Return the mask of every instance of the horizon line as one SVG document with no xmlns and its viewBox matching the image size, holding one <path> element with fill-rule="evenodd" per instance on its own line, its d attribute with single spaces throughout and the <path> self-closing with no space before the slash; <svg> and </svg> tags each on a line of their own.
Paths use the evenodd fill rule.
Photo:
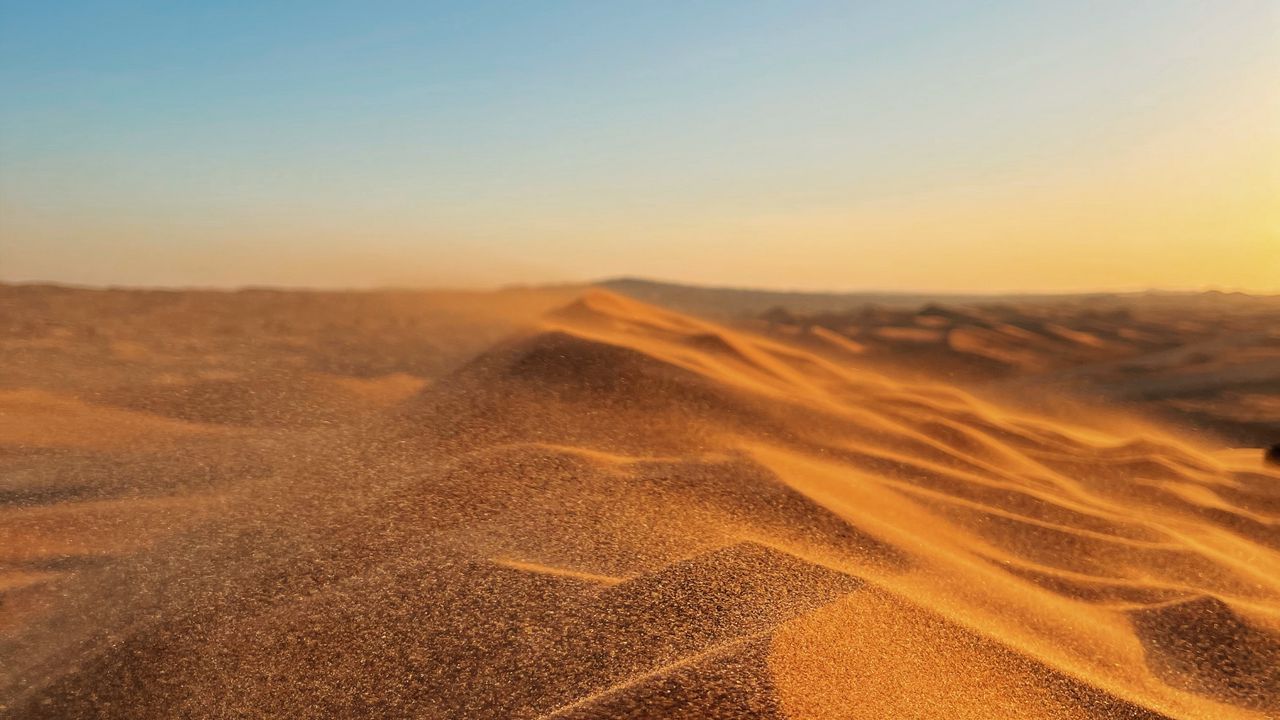
<svg viewBox="0 0 1280 720">
<path fill-rule="evenodd" d="M 203 292 L 217 293 L 260 292 L 333 293 L 487 293 L 596 287 L 622 283 L 633 283 L 687 290 L 785 295 L 836 296 L 930 297 L 951 298 L 1131 296 L 1146 295 L 1236 295 L 1265 298 L 1280 297 L 1280 290 L 1268 291 L 1207 285 L 1196 288 L 1160 287 L 1069 289 L 1016 289 L 992 291 L 864 288 L 854 289 L 816 289 L 691 283 L 638 276 L 620 275 L 581 281 L 516 282 L 491 285 L 454 286 L 442 285 L 366 285 L 222 284 L 196 285 L 85 283 L 50 280 L 15 280 L 0 278 L 0 286 L 17 287 L 40 287 L 92 291 Z"/>
</svg>

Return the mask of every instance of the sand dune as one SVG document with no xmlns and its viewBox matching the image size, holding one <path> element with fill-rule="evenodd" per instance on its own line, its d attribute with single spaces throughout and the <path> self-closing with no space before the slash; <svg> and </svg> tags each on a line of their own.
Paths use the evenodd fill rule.
<svg viewBox="0 0 1280 720">
<path fill-rule="evenodd" d="M 981 400 L 946 383 L 892 377 L 856 364 L 861 343 L 815 349 L 804 338 L 755 335 L 594 289 L 541 317 L 471 358 L 429 378 L 385 366 L 356 421 L 331 427 L 273 422 L 250 434 L 244 418 L 188 417 L 157 402 L 112 404 L 131 433 L 153 432 L 163 457 L 206 458 L 206 482 L 113 490 L 110 501 L 187 507 L 140 538 L 94 519 L 76 537 L 109 549 L 109 559 L 70 570 L 56 562 L 83 550 L 38 548 L 40 520 L 89 500 L 31 495 L 5 509 L 12 545 L 28 544 L 0 577 L 0 711 L 13 718 L 258 716 L 468 718 L 1265 718 L 1280 715 L 1280 474 L 1246 453 L 1226 453 L 1146 422 L 1064 420 Z M 1097 352 L 1116 340 L 1063 325 L 1047 340 Z M 1031 329 L 991 327 L 1016 352 L 1038 357 Z M 166 462 L 130 443 L 125 466 L 144 475 Z M 290 380 L 290 404 L 324 393 Z M 66 488 L 47 469 L 32 474 L 49 488 Z M 257 449 L 240 470 L 225 455 Z M 60 417 L 89 413 L 77 404 Z M 969 341 L 996 348 L 986 334 Z"/>
<path fill-rule="evenodd" d="M 1020 302 L 964 299 L 961 305 L 931 303 L 918 307 L 903 307 L 900 299 L 889 305 L 840 306 L 801 314 L 781 307 L 736 319 L 736 324 L 838 359 L 851 356 L 842 343 L 853 343 L 858 366 L 925 381 L 942 379 L 1007 403 L 1027 404 L 1027 397 L 1068 397 L 1102 408 L 1119 406 L 1157 421 L 1172 422 L 1216 442 L 1266 444 L 1280 436 L 1280 415 L 1275 411 L 1280 375 L 1280 297 L 1217 294 L 1174 294 L 1023 297 Z"/>
</svg>

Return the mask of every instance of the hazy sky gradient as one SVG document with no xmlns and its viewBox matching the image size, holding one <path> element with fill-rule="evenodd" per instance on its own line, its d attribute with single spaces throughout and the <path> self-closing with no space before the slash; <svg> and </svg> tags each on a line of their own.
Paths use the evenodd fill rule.
<svg viewBox="0 0 1280 720">
<path fill-rule="evenodd" d="M 1043 290 L 1213 286 L 1280 292 L 1280 4 L 1272 0 L 1125 2 L 681 2 L 663 3 L 11 2 L 0 4 L 0 279 L 128 284 L 463 285 L 576 280 L 626 274 L 704 283 L 831 289 Z"/>
</svg>

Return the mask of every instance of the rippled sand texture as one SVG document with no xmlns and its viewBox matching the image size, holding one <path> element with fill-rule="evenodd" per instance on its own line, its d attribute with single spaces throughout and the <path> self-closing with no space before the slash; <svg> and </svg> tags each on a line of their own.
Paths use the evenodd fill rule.
<svg viewBox="0 0 1280 720">
<path fill-rule="evenodd" d="M 895 381 L 775 339 L 766 340 L 601 291 L 591 291 L 467 362 L 336 427 L 273 430 L 115 408 L 14 390 L 4 397 L 6 446 L 22 447 L 30 478 L 51 477 L 28 448 L 56 431 L 31 432 L 25 419 L 44 412 L 48 428 L 98 427 L 119 468 L 93 454 L 82 482 L 154 483 L 166 490 L 101 498 L 24 496 L 0 510 L 0 563 L 8 563 L 0 595 L 0 703 L 9 717 L 822 718 L 1261 718 L 1280 716 L 1280 472 L 1262 466 L 1259 453 L 1221 453 L 1143 424 L 1107 419 L 1106 429 L 1010 411 L 942 384 Z"/>
</svg>

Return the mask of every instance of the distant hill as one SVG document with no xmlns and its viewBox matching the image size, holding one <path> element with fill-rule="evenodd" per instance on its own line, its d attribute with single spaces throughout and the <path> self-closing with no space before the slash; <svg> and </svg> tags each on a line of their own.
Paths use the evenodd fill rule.
<svg viewBox="0 0 1280 720">
<path fill-rule="evenodd" d="M 1000 302 L 1021 302 L 1060 299 L 1062 295 L 1040 294 L 983 294 L 860 292 L 843 293 L 788 291 L 685 285 L 637 278 L 625 277 L 600 281 L 594 285 L 644 301 L 681 311 L 717 318 L 754 317 L 772 308 L 781 307 L 796 313 L 841 312 L 872 305 L 898 309 L 915 308 L 933 302 L 941 302 L 951 305 Z M 1081 299 L 1107 297 L 1107 293 L 1073 295 Z"/>
</svg>

